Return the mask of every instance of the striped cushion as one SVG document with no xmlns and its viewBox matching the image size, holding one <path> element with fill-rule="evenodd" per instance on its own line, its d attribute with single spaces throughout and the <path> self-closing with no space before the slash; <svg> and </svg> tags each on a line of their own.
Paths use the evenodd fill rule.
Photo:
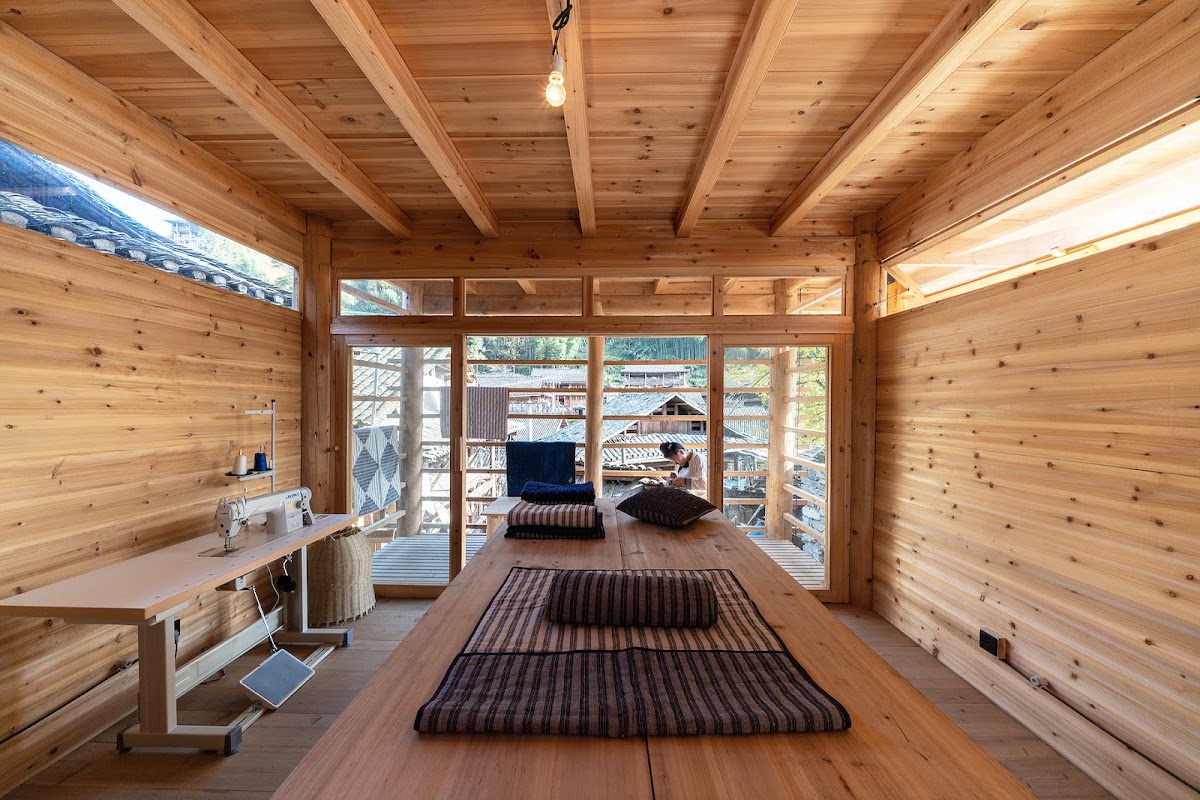
<svg viewBox="0 0 1200 800">
<path fill-rule="evenodd" d="M 717 597 L 711 583 L 702 576 L 654 576 L 595 570 L 565 570 L 556 575 L 549 592 L 549 620 L 556 623 L 632 627 L 707 628 L 715 623 L 717 615 Z"/>
<path fill-rule="evenodd" d="M 506 516 L 510 526 L 532 526 L 589 529 L 596 527 L 600 515 L 596 506 L 584 504 L 566 504 L 546 505 L 522 501 L 518 501 Z"/>
<path fill-rule="evenodd" d="M 706 500 L 681 489 L 670 487 L 651 487 L 622 501 L 617 507 L 618 510 L 644 521 L 669 527 L 681 527 L 686 526 L 705 514 L 718 509 Z"/>
</svg>

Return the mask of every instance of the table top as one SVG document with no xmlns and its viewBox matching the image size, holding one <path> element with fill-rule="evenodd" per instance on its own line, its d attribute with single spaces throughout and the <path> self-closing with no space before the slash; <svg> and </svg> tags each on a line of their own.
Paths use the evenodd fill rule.
<svg viewBox="0 0 1200 800">
<path fill-rule="evenodd" d="M 485 508 L 482 512 L 484 516 L 504 516 L 520 501 L 520 497 L 502 497 L 495 500 Z"/>
<path fill-rule="evenodd" d="M 0 616 L 49 616 L 74 620 L 128 624 L 144 624 L 196 598 L 201 594 L 256 569 L 350 524 L 354 515 L 315 515 L 313 524 L 286 534 L 271 535 L 261 526 L 252 526 L 234 540 L 237 550 L 231 554 L 213 556 L 208 553 L 223 553 L 223 540 L 216 531 L 70 578 L 0 600 Z"/>
<path fill-rule="evenodd" d="M 867 798 L 1029 798 L 1028 790 L 724 518 L 712 513 L 685 530 L 672 530 L 634 520 L 601 499 L 607 537 L 602 540 L 513 540 L 492 536 L 277 791 L 277 798 L 552 798 L 568 796 L 575 798 Z M 847 707 L 853 723 L 849 731 L 820 734 L 601 738 L 500 735 L 419 735 L 412 729 L 417 708 L 430 698 L 511 566 L 558 568 L 727 568 L 733 571 L 763 615 L 814 680 Z"/>
</svg>

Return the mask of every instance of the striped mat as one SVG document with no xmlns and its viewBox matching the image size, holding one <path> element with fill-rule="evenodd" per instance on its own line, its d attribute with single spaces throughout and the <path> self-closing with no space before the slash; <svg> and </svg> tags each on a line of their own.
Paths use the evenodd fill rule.
<svg viewBox="0 0 1200 800">
<path fill-rule="evenodd" d="M 760 614 L 729 570 L 634 570 L 630 574 L 668 576 L 703 576 L 712 582 L 718 601 L 717 623 L 707 629 L 622 628 L 549 623 L 546 605 L 556 570 L 516 567 L 512 569 L 432 698 L 420 708 L 413 727 L 420 732 L 559 734 L 622 737 L 638 735 L 704 735 L 835 731 L 850 728 L 850 719 L 844 708 L 812 681 Z"/>
</svg>

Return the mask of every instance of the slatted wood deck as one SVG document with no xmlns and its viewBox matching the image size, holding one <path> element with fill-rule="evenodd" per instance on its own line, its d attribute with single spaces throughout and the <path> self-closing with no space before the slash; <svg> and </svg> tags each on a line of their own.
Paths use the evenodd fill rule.
<svg viewBox="0 0 1200 800">
<path fill-rule="evenodd" d="M 400 585 L 445 585 L 449 581 L 448 564 L 449 541 L 446 533 L 425 533 L 417 536 L 398 538 L 385 544 L 375 553 L 372 568 L 372 581 L 377 584 Z M 788 541 L 752 537 L 752 541 L 803 586 L 813 589 L 825 587 L 824 567 Z M 471 559 L 487 539 L 482 533 L 467 533 L 467 560 Z"/>
</svg>

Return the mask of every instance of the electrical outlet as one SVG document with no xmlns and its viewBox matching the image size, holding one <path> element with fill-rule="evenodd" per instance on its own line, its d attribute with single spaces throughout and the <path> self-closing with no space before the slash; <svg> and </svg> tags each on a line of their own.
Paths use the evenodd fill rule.
<svg viewBox="0 0 1200 800">
<path fill-rule="evenodd" d="M 1008 640 L 993 635 L 982 629 L 979 630 L 979 646 L 1000 660 L 1007 660 L 1009 651 Z"/>
<path fill-rule="evenodd" d="M 247 579 L 248 575 L 243 575 L 217 587 L 217 591 L 241 591 L 249 588 L 249 583 Z"/>
</svg>

